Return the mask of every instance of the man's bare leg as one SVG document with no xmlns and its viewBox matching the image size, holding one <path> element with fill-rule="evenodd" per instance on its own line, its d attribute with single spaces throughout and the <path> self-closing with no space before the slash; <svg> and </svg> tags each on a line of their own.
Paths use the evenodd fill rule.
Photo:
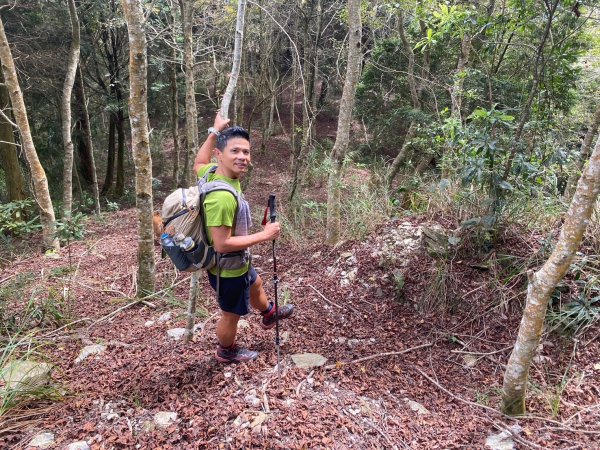
<svg viewBox="0 0 600 450">
<path fill-rule="evenodd" d="M 256 280 L 250 287 L 250 302 L 251 306 L 261 312 L 268 310 L 269 304 L 264 288 L 262 278 L 259 276 L 257 276 Z"/>
<path fill-rule="evenodd" d="M 237 331 L 237 327 L 240 316 L 239 315 L 223 311 L 222 310 L 222 315 L 217 324 L 216 332 L 217 338 L 222 347 L 230 347 L 235 341 Z"/>
</svg>

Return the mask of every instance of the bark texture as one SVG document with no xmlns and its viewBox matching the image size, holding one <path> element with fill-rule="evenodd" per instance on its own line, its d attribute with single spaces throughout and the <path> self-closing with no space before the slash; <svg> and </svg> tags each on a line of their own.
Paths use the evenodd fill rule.
<svg viewBox="0 0 600 450">
<path fill-rule="evenodd" d="M 13 114 L 21 135 L 22 147 L 30 167 L 35 199 L 39 208 L 42 227 L 43 240 L 45 247 L 60 251 L 59 241 L 55 236 L 55 215 L 49 191 L 46 174 L 39 160 L 32 138 L 26 108 L 20 87 L 14 62 L 4 28 L 3 22 L 0 18 L 0 59 L 5 80 L 13 108 Z"/>
<path fill-rule="evenodd" d="M 70 219 L 72 213 L 73 169 L 74 149 L 71 131 L 71 98 L 80 56 L 80 30 L 79 21 L 75 5 L 74 0 L 67 0 L 71 24 L 72 34 L 65 79 L 63 84 L 61 110 L 62 124 L 62 134 L 64 150 L 63 173 L 63 194 L 62 217 L 65 219 Z"/>
<path fill-rule="evenodd" d="M 362 28 L 360 13 L 360 0 L 348 0 L 347 4 L 348 10 L 349 31 L 347 68 L 340 106 L 336 139 L 332 152 L 331 159 L 332 165 L 328 181 L 327 220 L 326 233 L 326 242 L 331 245 L 338 243 L 340 231 L 340 219 L 342 172 L 343 163 L 348 147 L 353 108 L 355 100 L 356 86 L 359 81 L 362 58 L 361 46 Z"/>
<path fill-rule="evenodd" d="M 155 288 L 155 270 L 152 217 L 153 211 L 152 176 L 152 163 L 149 142 L 147 103 L 147 45 L 146 36 L 143 28 L 144 16 L 140 0 L 121 0 L 128 27 L 130 54 L 129 70 L 130 80 L 129 112 L 131 128 L 132 151 L 136 177 L 135 184 L 137 213 L 138 243 L 138 261 L 137 294 L 141 297 L 153 292 Z"/>
<path fill-rule="evenodd" d="M 537 351 L 542 331 L 547 307 L 551 295 L 559 281 L 563 278 L 570 266 L 572 260 L 579 247 L 593 211 L 600 188 L 600 137 L 589 162 L 580 179 L 568 211 L 556 246 L 550 257 L 539 271 L 530 276 L 525 307 L 516 342 L 504 374 L 502 411 L 507 414 L 520 415 L 525 413 L 525 398 L 530 364 Z"/>
</svg>

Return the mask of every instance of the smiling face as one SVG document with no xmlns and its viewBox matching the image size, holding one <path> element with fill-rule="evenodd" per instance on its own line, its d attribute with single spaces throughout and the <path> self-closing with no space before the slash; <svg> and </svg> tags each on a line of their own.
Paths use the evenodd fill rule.
<svg viewBox="0 0 600 450">
<path fill-rule="evenodd" d="M 223 150 L 216 149 L 216 154 L 219 166 L 217 172 L 229 178 L 236 179 L 240 177 L 242 173 L 246 173 L 251 160 L 250 151 L 250 144 L 248 140 L 242 137 L 232 137 L 228 139 L 227 144 Z"/>
</svg>

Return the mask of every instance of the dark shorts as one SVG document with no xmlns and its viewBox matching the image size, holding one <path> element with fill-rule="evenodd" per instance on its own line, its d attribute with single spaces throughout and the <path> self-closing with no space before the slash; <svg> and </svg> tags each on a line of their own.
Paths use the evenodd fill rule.
<svg viewBox="0 0 600 450">
<path fill-rule="evenodd" d="M 249 271 L 245 274 L 239 277 L 227 278 L 221 277 L 219 281 L 219 295 L 218 302 L 220 307 L 223 311 L 243 316 L 249 313 L 250 309 L 249 303 L 250 299 L 250 286 L 256 282 L 257 274 L 254 268 L 250 267 Z M 209 272 L 207 272 L 211 286 L 216 292 L 217 288 L 217 277 Z"/>
</svg>

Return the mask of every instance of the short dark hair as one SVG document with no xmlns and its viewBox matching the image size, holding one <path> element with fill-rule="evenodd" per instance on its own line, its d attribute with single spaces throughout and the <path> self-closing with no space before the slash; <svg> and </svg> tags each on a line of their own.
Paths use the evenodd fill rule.
<svg viewBox="0 0 600 450">
<path fill-rule="evenodd" d="M 236 138 L 242 138 L 250 142 L 250 136 L 247 130 L 242 127 L 237 126 L 233 126 L 222 131 L 218 137 L 216 147 L 221 151 L 223 151 L 227 145 L 229 139 Z"/>
</svg>

